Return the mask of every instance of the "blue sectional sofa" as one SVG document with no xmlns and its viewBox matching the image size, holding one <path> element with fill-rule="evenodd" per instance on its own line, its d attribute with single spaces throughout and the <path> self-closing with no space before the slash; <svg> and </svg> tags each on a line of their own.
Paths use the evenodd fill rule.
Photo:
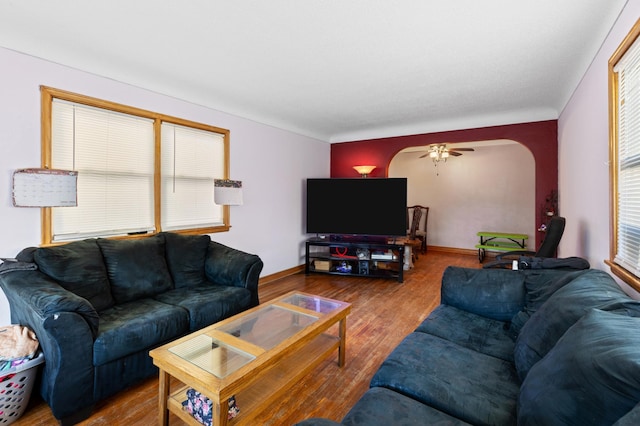
<svg viewBox="0 0 640 426">
<path fill-rule="evenodd" d="M 625 294 L 609 274 L 599 270 L 498 270 L 449 267 L 442 277 L 441 304 L 391 352 L 371 380 L 370 387 L 342 421 L 342 425 L 611 425 L 640 425 L 640 303 Z M 299 425 L 325 426 L 339 424 L 331 420 L 317 418 L 303 421 Z"/>
<path fill-rule="evenodd" d="M 258 256 L 242 252 L 212 241 L 208 235 L 191 236 L 174 233 L 161 233 L 153 236 L 134 240 L 90 239 L 53 247 L 24 249 L 17 257 L 17 262 L 3 265 L 0 284 L 10 303 L 12 323 L 29 326 L 35 332 L 44 355 L 40 392 L 61 424 L 73 424 L 89 416 L 95 403 L 158 372 L 147 352 L 153 348 L 259 304 L 258 281 L 263 264 Z"/>
</svg>

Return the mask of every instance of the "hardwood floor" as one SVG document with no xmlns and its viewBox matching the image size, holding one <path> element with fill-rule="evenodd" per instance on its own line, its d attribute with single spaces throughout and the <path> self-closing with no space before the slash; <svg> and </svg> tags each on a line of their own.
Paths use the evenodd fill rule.
<svg viewBox="0 0 640 426">
<path fill-rule="evenodd" d="M 288 394 L 261 416 L 263 425 L 291 425 L 303 419 L 318 416 L 340 421 L 368 388 L 369 382 L 375 372 L 394 347 L 409 333 L 440 303 L 440 279 L 445 268 L 450 265 L 479 268 L 477 257 L 430 250 L 426 255 L 422 255 L 417 259 L 415 268 L 405 274 L 404 284 L 388 279 L 372 279 L 316 274 L 309 275 L 295 274 L 260 286 L 260 299 L 264 302 L 292 290 L 298 290 L 352 303 L 352 311 L 347 320 L 347 334 L 346 365 L 342 368 L 338 367 L 335 356 L 326 360 L 304 379 L 293 386 Z M 79 425 L 152 425 L 158 423 L 157 406 L 158 378 L 151 378 L 98 404 L 91 417 Z M 53 425 L 57 424 L 48 407 L 34 389 L 27 411 L 14 425 Z M 170 425 L 184 425 L 181 420 L 172 415 L 170 419 Z M 243 402 L 238 401 L 241 410 Z"/>
</svg>

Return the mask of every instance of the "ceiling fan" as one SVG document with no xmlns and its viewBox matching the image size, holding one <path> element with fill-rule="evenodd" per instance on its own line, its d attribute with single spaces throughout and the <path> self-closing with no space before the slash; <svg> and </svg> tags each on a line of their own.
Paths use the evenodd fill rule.
<svg viewBox="0 0 640 426">
<path fill-rule="evenodd" d="M 418 158 L 430 157 L 436 164 L 441 160 L 446 161 L 449 156 L 458 156 L 462 155 L 462 152 L 469 152 L 475 150 L 472 148 L 447 148 L 446 144 L 433 144 L 428 146 L 428 151 L 424 154 Z"/>
</svg>

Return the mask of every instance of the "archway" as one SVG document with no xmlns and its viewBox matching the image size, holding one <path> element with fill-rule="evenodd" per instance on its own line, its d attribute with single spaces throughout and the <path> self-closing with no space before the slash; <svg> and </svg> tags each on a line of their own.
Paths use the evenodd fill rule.
<svg viewBox="0 0 640 426">
<path fill-rule="evenodd" d="M 408 177 L 408 205 L 424 205 L 430 207 L 428 227 L 428 242 L 430 246 L 466 249 L 473 248 L 478 241 L 477 231 L 489 231 L 523 233 L 530 236 L 529 248 L 533 248 L 536 234 L 535 217 L 535 162 L 532 154 L 526 147 L 514 141 L 504 140 L 449 144 L 450 148 L 470 147 L 475 150 L 458 157 L 451 157 L 445 162 L 441 161 L 436 164 L 428 157 L 420 158 L 425 152 L 426 147 L 411 147 L 401 150 L 391 159 L 388 169 L 388 177 Z"/>
</svg>

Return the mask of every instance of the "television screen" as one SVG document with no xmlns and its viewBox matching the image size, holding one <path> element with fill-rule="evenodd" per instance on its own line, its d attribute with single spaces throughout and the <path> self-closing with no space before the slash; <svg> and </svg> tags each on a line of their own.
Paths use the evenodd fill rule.
<svg viewBox="0 0 640 426">
<path fill-rule="evenodd" d="M 390 236 L 406 236 L 407 178 L 317 178 L 307 180 L 307 233 L 324 234 Z"/>
</svg>

